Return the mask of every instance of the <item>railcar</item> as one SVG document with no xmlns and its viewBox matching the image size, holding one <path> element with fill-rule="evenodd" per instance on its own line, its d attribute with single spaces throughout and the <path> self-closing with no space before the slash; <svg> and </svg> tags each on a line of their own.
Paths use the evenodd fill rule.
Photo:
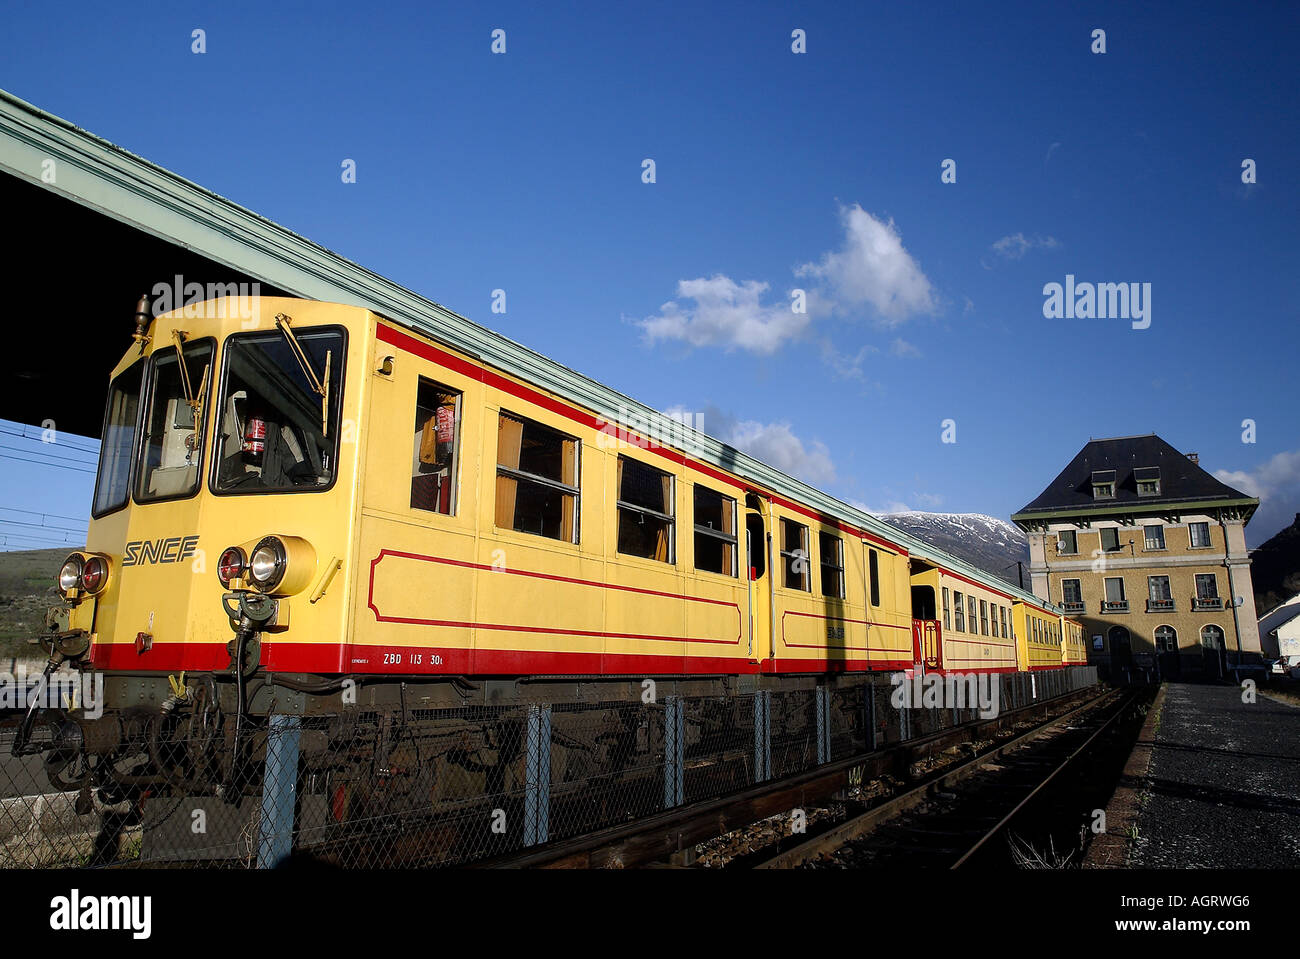
<svg viewBox="0 0 1300 959">
<path fill-rule="evenodd" d="M 534 698 L 548 703 L 637 700 L 652 678 L 683 694 L 714 697 L 702 721 L 725 727 L 732 693 L 756 689 L 805 689 L 880 670 L 1006 671 L 1045 668 L 1038 629 L 1054 615 L 993 578 L 684 426 L 677 430 L 630 401 L 610 418 L 611 392 L 574 374 L 568 394 L 538 385 L 527 370 L 492 367 L 461 343 L 354 306 L 266 297 L 209 300 L 155 316 L 142 300 L 130 346 L 112 371 L 86 549 L 70 555 L 57 577 L 70 611 L 44 641 L 53 671 L 65 663 L 104 677 L 104 716 L 54 715 L 56 749 L 46 754 L 47 770 L 60 787 L 94 789 L 110 802 L 149 788 L 242 793 L 255 787 L 239 777 L 271 712 L 335 718 L 357 705 L 373 716 L 404 717 L 411 710 Z M 474 767 L 517 760 L 467 720 L 439 760 Z M 24 721 L 15 749 L 28 748 L 36 709 Z"/>
</svg>

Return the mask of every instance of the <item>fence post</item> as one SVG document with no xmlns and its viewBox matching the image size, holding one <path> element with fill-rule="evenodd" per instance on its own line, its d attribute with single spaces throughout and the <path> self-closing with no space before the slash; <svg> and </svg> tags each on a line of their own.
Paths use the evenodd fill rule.
<svg viewBox="0 0 1300 959">
<path fill-rule="evenodd" d="M 269 718 L 270 727 L 267 742 L 260 813 L 257 858 L 257 869 L 274 868 L 292 854 L 301 725 L 300 717 L 273 713 Z"/>
<path fill-rule="evenodd" d="M 664 802 L 665 808 L 672 808 L 684 803 L 684 702 L 681 696 L 670 696 L 665 698 L 665 745 Z"/>
<path fill-rule="evenodd" d="M 875 702 L 874 683 L 869 676 L 867 681 L 864 685 L 864 694 L 867 725 L 869 732 L 870 750 L 875 751 L 878 747 L 878 732 L 875 720 Z"/>
<path fill-rule="evenodd" d="M 527 715 L 525 820 L 525 847 L 547 842 L 549 835 L 549 812 L 551 713 L 551 705 L 529 705 Z"/>
<path fill-rule="evenodd" d="M 817 760 L 818 766 L 830 761 L 830 736 L 829 691 L 824 685 L 818 685 L 815 689 L 815 699 L 817 746 Z"/>
<path fill-rule="evenodd" d="M 761 782 L 770 778 L 770 691 L 760 690 L 755 693 L 754 702 L 754 758 L 755 782 Z"/>
</svg>

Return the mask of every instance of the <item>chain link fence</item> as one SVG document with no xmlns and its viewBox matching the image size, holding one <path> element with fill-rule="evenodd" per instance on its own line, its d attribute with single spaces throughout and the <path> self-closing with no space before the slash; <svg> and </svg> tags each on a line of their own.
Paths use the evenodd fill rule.
<svg viewBox="0 0 1300 959">
<path fill-rule="evenodd" d="M 515 703 L 397 711 L 353 707 L 329 717 L 248 717 L 237 735 L 227 717 L 214 728 L 194 714 L 174 723 L 152 713 L 139 721 L 117 749 L 90 759 L 67 744 L 68 719 L 38 724 L 23 756 L 13 754 L 21 713 L 0 717 L 0 868 L 179 865 L 236 868 L 436 867 L 461 865 L 614 826 L 937 732 L 980 717 L 981 705 L 900 708 L 890 674 L 873 674 L 799 689 L 765 690 L 727 696 L 665 696 L 653 702 Z M 1096 668 L 988 676 L 984 698 L 994 689 L 1002 713 L 1095 684 Z"/>
</svg>

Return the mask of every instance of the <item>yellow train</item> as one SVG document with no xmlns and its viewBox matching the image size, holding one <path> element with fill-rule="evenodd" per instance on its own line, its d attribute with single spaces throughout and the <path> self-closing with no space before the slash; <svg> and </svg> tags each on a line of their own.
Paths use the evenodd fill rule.
<svg viewBox="0 0 1300 959">
<path fill-rule="evenodd" d="M 142 301 L 131 345 L 112 372 L 87 548 L 67 558 L 58 583 L 71 608 L 67 624 L 47 638 L 53 668 L 65 661 L 105 676 L 108 728 L 83 729 L 79 740 L 106 756 L 134 736 L 155 735 L 157 717 L 213 708 L 236 722 L 226 742 L 238 754 L 240 721 L 275 710 L 330 715 L 359 697 L 373 707 L 412 697 L 422 704 L 464 703 L 467 682 L 489 695 L 544 681 L 551 701 L 603 682 L 602 695 L 635 697 L 646 677 L 691 682 L 696 693 L 814 683 L 877 670 L 1025 671 L 1086 662 L 1086 653 L 1061 610 L 573 373 L 564 391 L 539 386 L 527 367 L 496 369 L 433 330 L 404 327 L 360 307 L 261 297 L 249 310 L 232 298 L 213 300 L 154 317 Z"/>
</svg>

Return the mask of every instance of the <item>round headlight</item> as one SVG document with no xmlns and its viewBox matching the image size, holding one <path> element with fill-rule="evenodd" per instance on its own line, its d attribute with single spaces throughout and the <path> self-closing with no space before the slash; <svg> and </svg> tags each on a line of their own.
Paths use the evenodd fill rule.
<svg viewBox="0 0 1300 959">
<path fill-rule="evenodd" d="M 58 587 L 65 593 L 81 588 L 83 565 L 81 557 L 74 554 L 66 559 L 58 575 Z"/>
<path fill-rule="evenodd" d="M 108 565 L 105 559 L 99 556 L 90 556 L 85 562 L 82 572 L 82 582 L 84 590 L 91 594 L 97 594 L 104 586 L 108 577 Z"/>
<path fill-rule="evenodd" d="M 222 586 L 228 588 L 232 580 L 243 576 L 247 565 L 247 559 L 242 549 L 232 546 L 223 551 L 219 558 L 217 566 L 217 574 Z"/>
<path fill-rule="evenodd" d="M 255 548 L 249 560 L 249 573 L 254 585 L 261 591 L 269 591 L 275 588 L 283 578 L 287 565 L 287 555 L 283 545 L 277 537 L 266 537 Z"/>
</svg>

